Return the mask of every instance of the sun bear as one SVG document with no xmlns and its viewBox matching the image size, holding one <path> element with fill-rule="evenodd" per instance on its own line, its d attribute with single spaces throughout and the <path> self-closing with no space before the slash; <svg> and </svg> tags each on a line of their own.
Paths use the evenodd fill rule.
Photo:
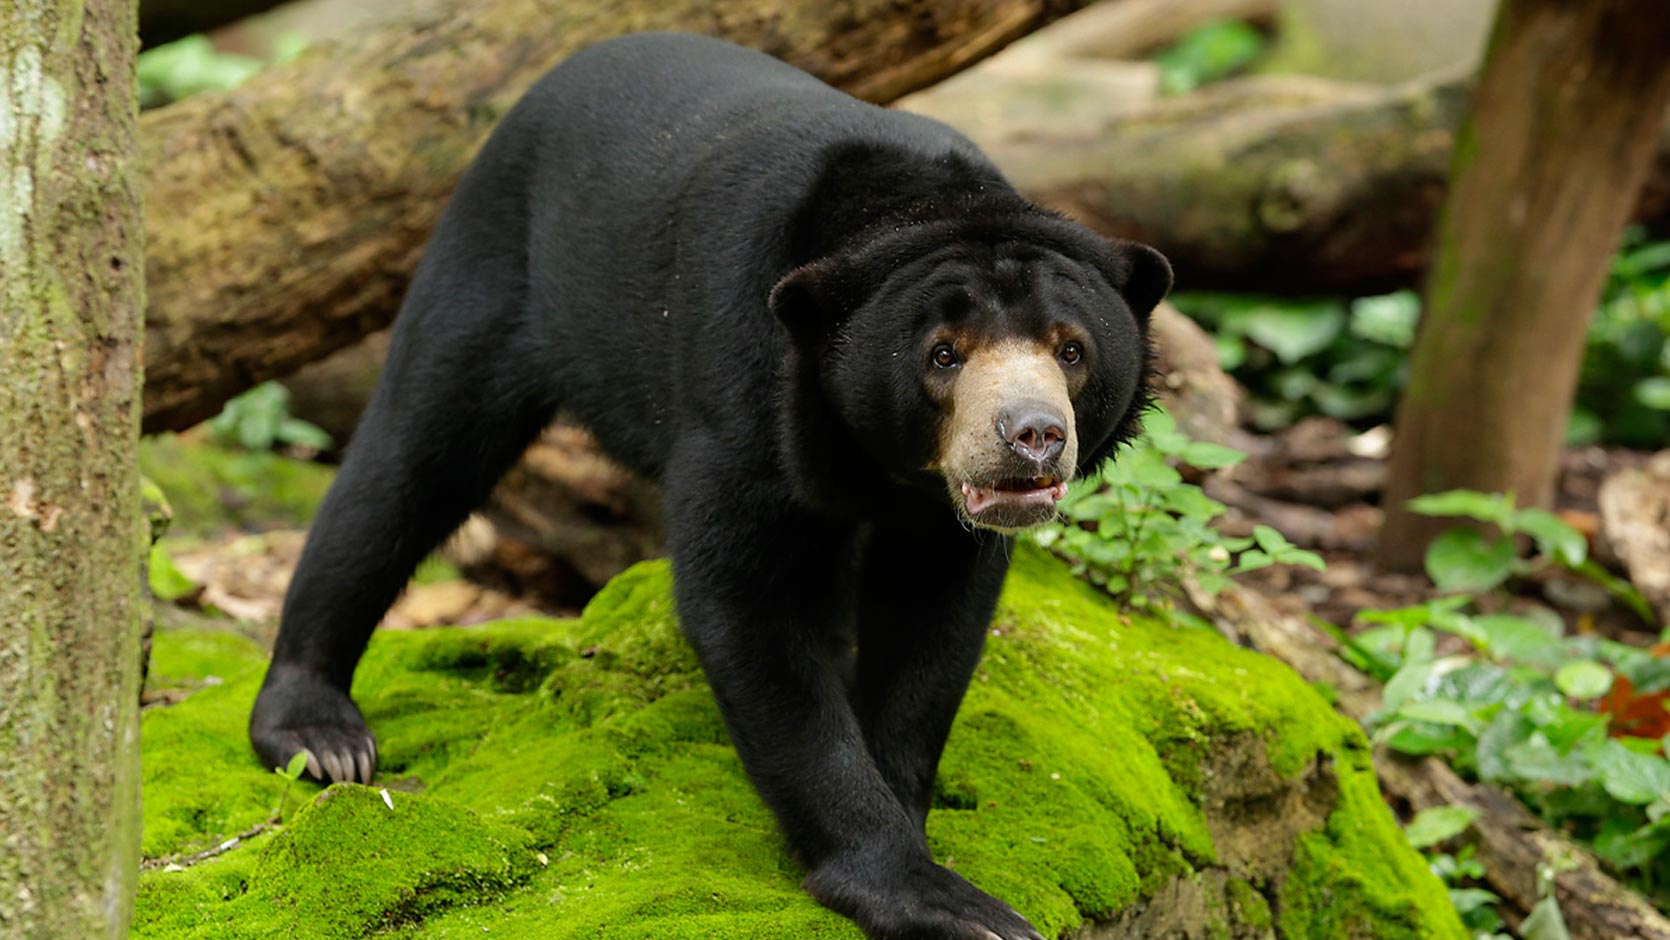
<svg viewBox="0 0 1670 940">
<path fill-rule="evenodd" d="M 652 33 L 601 42 L 554 68 L 507 114 L 463 177 L 432 237 L 399 314 L 384 373 L 314 525 L 286 598 L 274 654 L 250 722 L 251 742 L 270 767 L 306 750 L 315 777 L 369 782 L 376 766 L 376 742 L 348 692 L 371 631 L 424 557 L 470 513 L 559 409 L 584 424 L 620 463 L 661 483 L 678 610 L 747 773 L 807 869 L 806 890 L 876 938 L 1019 940 L 1038 936 L 1023 916 L 933 861 L 924 832 L 937 764 L 995 608 L 1013 531 L 1051 519 L 1070 479 L 1102 461 L 1135 432 L 1146 398 L 1148 314 L 1171 286 L 1170 267 L 1152 248 L 1107 239 L 1025 201 L 971 142 L 938 121 L 868 105 L 768 56 L 709 38 Z"/>
</svg>

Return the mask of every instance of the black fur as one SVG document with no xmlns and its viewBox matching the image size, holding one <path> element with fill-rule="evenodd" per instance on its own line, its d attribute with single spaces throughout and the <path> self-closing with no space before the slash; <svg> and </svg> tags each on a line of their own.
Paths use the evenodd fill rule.
<svg viewBox="0 0 1670 940">
<path fill-rule="evenodd" d="M 553 70 L 510 112 L 465 176 L 435 232 L 401 312 L 383 378 L 314 527 L 287 598 L 272 665 L 250 723 L 253 744 L 270 766 L 307 747 L 322 777 L 369 780 L 375 745 L 347 690 L 372 629 L 422 558 L 471 512 L 559 407 L 581 419 L 621 463 L 663 483 L 679 610 L 747 771 L 808 866 L 807 889 L 878 938 L 1032 938 L 1022 917 L 932 861 L 923 832 L 937 760 L 980 651 L 1006 568 L 1006 537 L 962 526 L 933 463 L 945 409 L 926 391 L 930 333 L 945 320 L 985 337 L 1041 336 L 1053 322 L 1074 321 L 1091 337 L 1074 406 L 1082 469 L 1095 465 L 1132 431 L 1145 398 L 1147 313 L 1169 288 L 1170 270 L 1152 249 L 1108 241 L 1025 202 L 969 141 L 935 121 L 865 105 L 770 57 L 706 38 L 645 34 L 596 45 Z"/>
</svg>

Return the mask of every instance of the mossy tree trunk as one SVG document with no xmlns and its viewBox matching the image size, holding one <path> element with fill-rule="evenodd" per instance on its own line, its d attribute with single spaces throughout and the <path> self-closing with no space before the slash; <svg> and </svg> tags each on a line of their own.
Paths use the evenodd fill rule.
<svg viewBox="0 0 1670 940">
<path fill-rule="evenodd" d="M 0 936 L 20 940 L 124 937 L 130 915 L 139 853 L 138 695 L 142 529 L 136 456 L 140 387 L 138 355 L 143 294 L 135 81 L 136 13 L 133 0 L 30 0 L 0 4 Z"/>
<path fill-rule="evenodd" d="M 425 3 L 343 42 L 328 42 L 230 92 L 201 95 L 146 114 L 143 120 L 148 283 L 145 430 L 184 428 L 216 413 L 227 398 L 257 382 L 282 376 L 389 323 L 431 228 L 463 169 L 502 113 L 549 67 L 583 46 L 626 32 L 660 29 L 710 34 L 770 52 L 860 97 L 882 103 L 946 77 L 1081 4 L 1084 0 L 848 0 L 839 4 L 822 0 L 451 0 Z"/>
<path fill-rule="evenodd" d="M 1429 539 L 1453 521 L 1416 516 L 1402 508 L 1415 495 L 1457 488 L 1515 492 L 1523 505 L 1548 505 L 1581 361 L 1588 316 L 1597 299 L 1610 257 L 1650 163 L 1670 98 L 1670 12 L 1660 0 L 1503 0 L 1469 115 L 1459 132 L 1425 295 L 1425 312 L 1412 354 L 1411 376 L 1397 413 L 1380 550 L 1381 563 L 1394 568 L 1418 568 Z"/>
</svg>

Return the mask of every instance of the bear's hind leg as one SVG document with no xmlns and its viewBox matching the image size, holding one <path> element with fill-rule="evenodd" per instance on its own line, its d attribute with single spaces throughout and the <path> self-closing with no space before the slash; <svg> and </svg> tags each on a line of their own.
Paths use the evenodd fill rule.
<svg viewBox="0 0 1670 940">
<path fill-rule="evenodd" d="M 403 309 L 380 384 L 313 525 L 285 601 L 272 661 L 249 722 L 252 744 L 267 766 L 283 766 L 296 752 L 309 752 L 309 771 L 320 779 L 369 781 L 377 760 L 375 741 L 349 693 L 355 668 L 374 628 L 420 562 L 475 509 L 556 412 L 549 350 L 526 317 L 519 252 L 491 241 L 441 237 L 433 244 Z"/>
</svg>

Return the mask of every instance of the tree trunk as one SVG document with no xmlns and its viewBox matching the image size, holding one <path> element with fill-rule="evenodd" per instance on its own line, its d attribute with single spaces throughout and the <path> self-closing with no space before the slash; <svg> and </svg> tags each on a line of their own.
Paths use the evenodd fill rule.
<svg viewBox="0 0 1670 940">
<path fill-rule="evenodd" d="M 1549 504 L 1582 355 L 1589 313 L 1597 300 L 1611 254 L 1648 170 L 1670 98 L 1670 14 L 1658 0 L 1599 0 L 1578 4 L 1554 0 L 1503 0 L 1469 115 L 1459 132 L 1421 323 L 1412 354 L 1410 381 L 1398 407 L 1385 502 L 1388 511 L 1379 546 L 1381 563 L 1399 569 L 1418 568 L 1429 538 L 1453 522 L 1410 514 L 1403 505 L 1415 495 L 1457 488 L 1513 492 L 1525 506 Z"/>
<path fill-rule="evenodd" d="M 34 0 L 0 6 L 0 181 L 0 479 L 0 783 L 0 935 L 21 940 L 124 937 L 131 910 L 139 855 L 138 666 L 141 617 L 139 566 L 145 542 L 136 461 L 140 383 L 138 352 L 143 295 L 135 80 L 136 15 L 132 0 Z"/>
<path fill-rule="evenodd" d="M 611 36 L 644 29 L 675 29 L 721 36 L 775 54 L 863 98 L 883 102 L 943 78 L 1080 4 L 1078 0 L 942 0 L 912 4 L 885 0 L 716 0 L 693 5 L 644 0 L 455 0 L 428 4 L 345 42 L 324 42 L 293 63 L 268 70 L 237 90 L 195 97 L 146 114 L 142 123 L 145 160 L 149 283 L 145 425 L 147 431 L 183 428 L 214 414 L 228 397 L 259 381 L 284 375 L 389 323 L 428 234 L 459 175 L 497 119 L 538 75 L 573 51 Z"/>
</svg>

